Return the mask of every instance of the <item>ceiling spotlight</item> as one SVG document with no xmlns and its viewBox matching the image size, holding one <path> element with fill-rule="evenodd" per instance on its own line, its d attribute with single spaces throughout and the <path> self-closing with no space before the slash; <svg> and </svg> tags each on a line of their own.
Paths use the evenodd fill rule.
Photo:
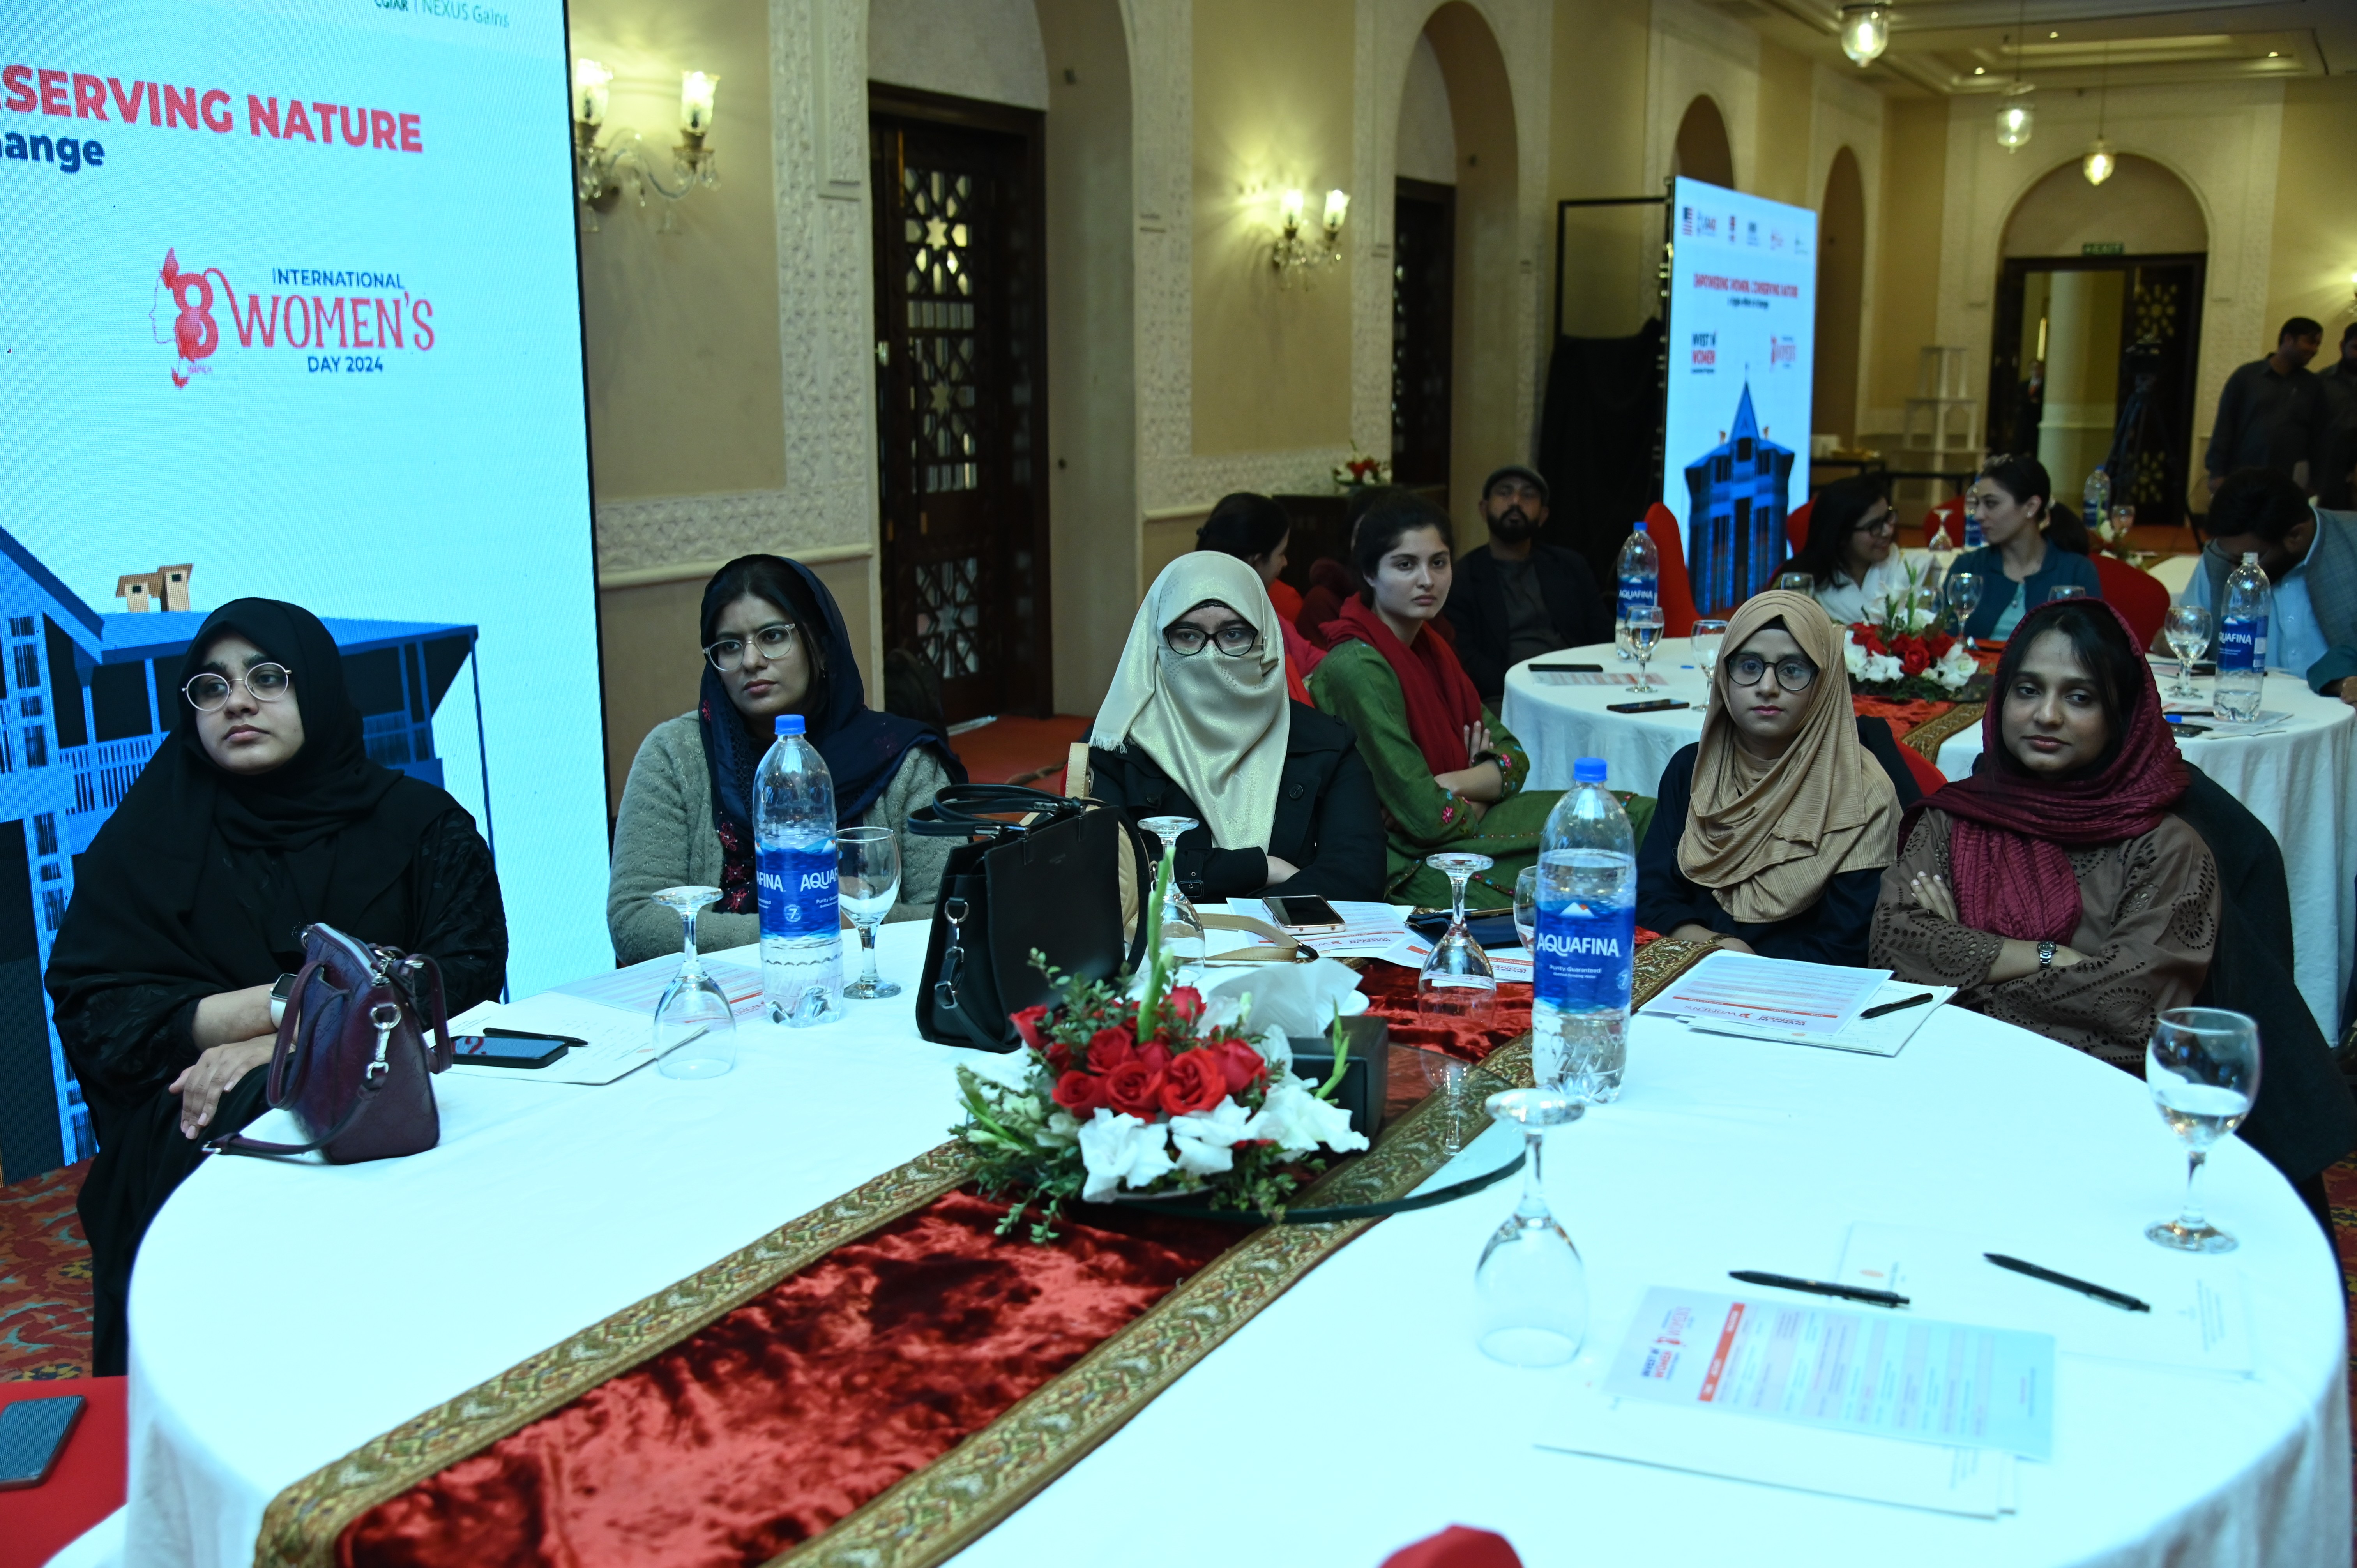
<svg viewBox="0 0 2357 1568">
<path fill-rule="evenodd" d="M 2279 51 L 2276 50 L 2269 50 L 2266 58 L 2273 59 L 2279 58 Z"/>
<path fill-rule="evenodd" d="M 1888 10 L 1881 4 L 1857 4 L 1843 6 L 1839 13 L 1841 48 L 1847 58 L 1861 68 L 1867 67 L 1886 51 L 1889 41 L 1889 22 Z"/>
</svg>

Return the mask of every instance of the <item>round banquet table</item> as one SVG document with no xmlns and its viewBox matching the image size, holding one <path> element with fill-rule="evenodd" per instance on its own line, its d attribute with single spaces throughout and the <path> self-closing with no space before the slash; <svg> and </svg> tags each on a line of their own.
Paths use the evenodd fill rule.
<svg viewBox="0 0 2357 1568">
<path fill-rule="evenodd" d="M 2319 696 L 2296 676 L 2271 671 L 2265 687 L 2263 714 L 2284 714 L 2288 722 L 2265 734 L 2231 737 L 2209 735 L 2179 738 L 2184 757 L 2247 806 L 2275 836 L 2284 854 L 2297 948 L 2294 969 L 2299 990 L 2328 1039 L 2337 1039 L 2357 930 L 2357 829 L 2348 804 L 2357 798 L 2357 712 L 2338 699 Z M 1689 707 L 1643 714 L 1611 714 L 1606 704 L 1641 700 L 1626 687 L 1554 684 L 1522 663 L 1509 670 L 1501 717 L 1531 753 L 1531 788 L 1569 788 L 1573 761 L 1583 755 L 1605 757 L 1612 787 L 1651 795 L 1673 754 L 1698 739 L 1707 687 L 1686 639 L 1663 639 L 1651 664 L 1656 697 L 1686 702 Z M 1948 779 L 1967 777 L 1982 749 L 1980 726 L 1974 724 L 1942 743 L 1935 764 Z M 1601 663 L 1607 671 L 1635 671 L 1606 643 L 1544 656 L 1544 663 Z M 2166 685 L 2175 674 L 2173 660 L 2155 660 L 2156 676 Z"/>
<path fill-rule="evenodd" d="M 2255 1152 L 2229 1138 L 2204 1176 L 2211 1213 L 2244 1242 L 2229 1258 L 2184 1258 L 2144 1242 L 2141 1227 L 2177 1209 L 2184 1165 L 2139 1081 L 2070 1049 L 1974 1015 L 1942 1010 L 1894 1059 L 1709 1036 L 1640 1015 L 1623 1100 L 1554 1133 L 1546 1188 L 1586 1257 L 1594 1306 L 1587 1352 L 1568 1369 L 1523 1373 L 1488 1362 L 1472 1344 L 1472 1270 L 1483 1240 L 1513 1207 L 1512 1184 L 1378 1224 L 1311 1273 L 956 1562 L 984 1568 L 1065 1561 L 1196 1568 L 1208 1558 L 1372 1567 L 1394 1548 L 1456 1520 L 1502 1530 L 1529 1563 L 2197 1564 L 2314 1564 L 2348 1552 L 2351 1496 L 2342 1301 L 2329 1248 L 2297 1196 Z M 917 1040 L 905 995 L 807 1034 L 748 1025 L 733 1075 L 698 1083 L 641 1071 L 603 1089 L 446 1075 L 442 1144 L 412 1158 L 341 1167 L 210 1160 L 172 1197 L 147 1237 L 132 1291 L 131 1470 L 122 1561 L 145 1568 L 249 1563 L 264 1507 L 279 1490 L 351 1449 L 940 1142 L 953 1115 L 952 1051 Z M 1649 1285 L 1727 1289 L 1730 1267 L 1829 1273 L 1855 1221 L 1933 1225 L 2127 1289 L 2244 1273 L 2256 1311 L 2256 1374 L 2222 1378 L 2060 1357 L 2053 1461 L 2019 1466 L 2019 1512 L 1992 1520 L 1882 1506 L 1538 1449 L 1551 1405 L 1598 1372 Z M 925 931 L 911 924 L 883 932 L 883 971 L 914 993 Z M 1436 1182 L 1493 1167 L 1513 1150 L 1505 1127 L 1487 1131 Z"/>
</svg>

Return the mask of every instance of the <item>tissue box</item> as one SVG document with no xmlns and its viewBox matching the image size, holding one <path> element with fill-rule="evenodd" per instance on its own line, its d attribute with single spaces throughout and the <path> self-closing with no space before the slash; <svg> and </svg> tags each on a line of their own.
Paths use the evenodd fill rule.
<svg viewBox="0 0 2357 1568">
<path fill-rule="evenodd" d="M 1364 1015 L 1341 1020 L 1349 1048 L 1343 1079 L 1333 1099 L 1350 1112 L 1351 1129 L 1373 1139 L 1381 1126 L 1387 1097 L 1389 1053 L 1388 1024 L 1379 1017 Z M 1313 1084 L 1322 1084 L 1333 1069 L 1333 1052 L 1324 1036 L 1289 1036 L 1295 1076 Z"/>
</svg>

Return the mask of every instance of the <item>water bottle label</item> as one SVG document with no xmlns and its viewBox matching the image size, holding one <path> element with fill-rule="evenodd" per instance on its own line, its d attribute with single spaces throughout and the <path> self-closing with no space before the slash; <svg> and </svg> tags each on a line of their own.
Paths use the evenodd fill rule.
<svg viewBox="0 0 2357 1568">
<path fill-rule="evenodd" d="M 1658 602 L 1658 587 L 1655 582 L 1640 578 L 1623 578 L 1620 580 L 1618 604 L 1618 618 L 1627 619 L 1632 608 L 1652 606 Z"/>
<path fill-rule="evenodd" d="M 836 851 L 831 846 L 817 851 L 785 848 L 761 849 L 756 855 L 761 937 L 794 939 L 835 935 L 839 930 Z"/>
<path fill-rule="evenodd" d="M 1977 512 L 1967 510 L 1964 528 L 1964 547 L 1970 549 L 1976 549 L 1985 546 L 1985 537 Z"/>
<path fill-rule="evenodd" d="M 1563 1011 L 1584 1012 L 1629 1006 L 1633 968 L 1635 918 L 1633 906 L 1590 905 L 1575 899 L 1557 905 L 1542 904 L 1535 940 L 1534 992 L 1539 1002 Z"/>
<path fill-rule="evenodd" d="M 2255 617 L 2224 617 L 2220 623 L 2217 662 L 2220 671 L 2263 670 L 2267 635 L 2267 618 L 2263 615 Z"/>
</svg>

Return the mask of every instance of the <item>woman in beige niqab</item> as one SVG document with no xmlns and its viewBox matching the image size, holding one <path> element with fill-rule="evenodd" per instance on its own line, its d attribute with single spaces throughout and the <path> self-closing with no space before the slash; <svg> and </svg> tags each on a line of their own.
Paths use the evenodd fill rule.
<svg viewBox="0 0 2357 1568">
<path fill-rule="evenodd" d="M 1761 924 L 1787 919 L 1815 904 L 1833 877 L 1846 871 L 1884 868 L 1895 859 L 1900 807 L 1890 778 L 1858 739 L 1843 651 L 1843 634 L 1807 595 L 1771 590 L 1751 597 L 1733 616 L 1721 646 L 1692 777 L 1691 803 L 1677 847 L 1677 868 L 1739 921 Z M 1807 694 L 1810 707 L 1784 752 L 1765 761 L 1745 746 L 1729 703 L 1731 667 L 1738 653 L 1770 623 L 1778 623 L 1817 669 Z"/>
<path fill-rule="evenodd" d="M 1141 605 L 1092 734 L 1091 745 L 1109 752 L 1140 746 L 1195 802 L 1219 849 L 1268 849 L 1287 748 L 1290 717 L 1281 637 L 1266 592 L 1251 565 L 1214 551 L 1181 555 L 1160 572 Z M 1213 644 L 1185 656 L 1169 648 L 1165 634 L 1172 625 L 1208 603 L 1222 606 L 1260 633 L 1257 646 L 1243 656 L 1229 656 Z"/>
</svg>

